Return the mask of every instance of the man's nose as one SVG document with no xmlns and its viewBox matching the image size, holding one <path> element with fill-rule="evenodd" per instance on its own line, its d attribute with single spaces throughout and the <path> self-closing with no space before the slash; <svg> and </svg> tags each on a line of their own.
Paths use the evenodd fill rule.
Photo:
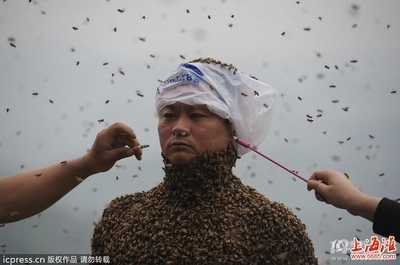
<svg viewBox="0 0 400 265">
<path fill-rule="evenodd" d="M 174 127 L 173 128 L 172 133 L 175 135 L 188 135 L 190 132 L 190 119 L 185 115 L 180 115 L 177 119 Z"/>
</svg>

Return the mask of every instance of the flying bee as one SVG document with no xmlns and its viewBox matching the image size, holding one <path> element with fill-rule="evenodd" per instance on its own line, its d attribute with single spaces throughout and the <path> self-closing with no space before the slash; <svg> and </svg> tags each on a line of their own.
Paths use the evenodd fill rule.
<svg viewBox="0 0 400 265">
<path fill-rule="evenodd" d="M 299 207 L 295 207 L 296 210 L 300 211 L 302 209 Z"/>
<path fill-rule="evenodd" d="M 123 70 L 119 70 L 119 72 L 121 75 L 125 75 L 125 72 Z"/>
<path fill-rule="evenodd" d="M 98 120 L 99 124 L 105 121 L 103 120 L 105 119 L 98 119 L 97 122 Z"/>
<path fill-rule="evenodd" d="M 307 121 L 311 123 L 315 120 L 308 118 L 307 117 Z"/>
<path fill-rule="evenodd" d="M 34 175 L 36 176 L 34 177 L 39 177 L 43 174 L 40 173 L 38 173 Z"/>
<path fill-rule="evenodd" d="M 285 36 L 285 31 L 281 33 L 281 36 Z"/>
<path fill-rule="evenodd" d="M 233 24 L 231 23 L 227 25 L 229 26 L 228 27 L 232 28 L 233 26 Z"/>
<path fill-rule="evenodd" d="M 323 66 L 327 69 L 329 69 L 331 68 L 327 65 Z"/>
<path fill-rule="evenodd" d="M 71 28 L 75 31 L 79 30 L 78 29 L 78 27 L 75 27 L 75 26 Z"/>
<path fill-rule="evenodd" d="M 77 61 L 76 63 L 77 67 L 80 63 L 80 61 Z"/>
<path fill-rule="evenodd" d="M 362 230 L 358 228 L 355 230 L 358 232 L 362 232 Z"/>
<path fill-rule="evenodd" d="M 372 140 L 373 139 L 376 137 L 370 134 L 369 136 Z"/>
<path fill-rule="evenodd" d="M 339 222 L 341 219 L 342 221 L 342 217 L 338 217 Z"/>
<path fill-rule="evenodd" d="M 141 19 L 144 20 L 146 20 L 146 16 L 145 15 L 141 15 Z"/>
<path fill-rule="evenodd" d="M 298 100 L 302 101 L 302 99 L 299 95 Z"/>
<path fill-rule="evenodd" d="M 154 54 L 150 54 L 151 59 L 152 58 L 155 58 L 155 55 Z"/>
<path fill-rule="evenodd" d="M 113 30 L 115 32 L 117 32 L 117 27 L 114 27 Z"/>
<path fill-rule="evenodd" d="M 378 175 L 381 177 L 385 175 L 386 174 L 382 173 Z"/>
<path fill-rule="evenodd" d="M 350 107 L 343 107 L 342 110 L 347 112 L 349 108 Z"/>
<path fill-rule="evenodd" d="M 116 180 L 119 180 L 119 178 L 120 177 L 116 176 Z"/>
<path fill-rule="evenodd" d="M 263 106 L 267 108 L 268 108 L 268 105 L 265 103 L 263 103 Z"/>
<path fill-rule="evenodd" d="M 140 97 L 144 97 L 144 96 L 140 91 L 136 91 L 136 94 Z"/>
<path fill-rule="evenodd" d="M 105 103 L 106 104 L 108 104 L 110 100 L 106 100 Z"/>
<path fill-rule="evenodd" d="M 397 92 L 396 90 L 393 90 L 389 93 L 394 94 L 398 93 Z"/>
<path fill-rule="evenodd" d="M 335 65 L 335 69 L 338 70 L 339 69 L 337 65 Z"/>
<path fill-rule="evenodd" d="M 117 11 L 121 13 L 121 14 L 125 12 L 125 9 L 117 9 Z"/>
<path fill-rule="evenodd" d="M 10 42 L 10 46 L 14 47 L 15 49 L 16 47 L 16 45 L 14 43 Z"/>
<path fill-rule="evenodd" d="M 7 113 L 12 110 L 10 108 L 6 108 L 6 111 Z"/>
<path fill-rule="evenodd" d="M 328 87 L 332 88 L 336 88 L 336 86 L 335 85 L 331 85 Z"/>
<path fill-rule="evenodd" d="M 50 99 L 49 102 L 49 103 L 54 104 L 54 101 Z"/>
<path fill-rule="evenodd" d="M 143 37 L 139 37 L 139 40 L 143 42 L 145 42 L 147 40 Z"/>
<path fill-rule="evenodd" d="M 249 96 L 248 95 L 247 93 L 243 92 L 241 92 L 241 95 L 245 97 Z"/>
<path fill-rule="evenodd" d="M 306 117 L 312 119 L 312 116 L 307 114 Z"/>
<path fill-rule="evenodd" d="M 322 114 L 319 114 L 315 116 L 318 117 L 318 118 L 322 116 Z"/>
<path fill-rule="evenodd" d="M 348 141 L 352 138 L 350 137 L 348 137 L 346 140 L 347 141 Z"/>
<path fill-rule="evenodd" d="M 338 103 L 340 101 L 338 100 L 332 100 L 332 103 Z"/>
<path fill-rule="evenodd" d="M 76 179 L 78 183 L 84 182 L 83 181 L 83 179 L 76 176 L 75 177 Z"/>
<path fill-rule="evenodd" d="M 189 9 L 188 9 L 186 9 L 186 13 L 188 13 L 189 15 L 190 11 Z"/>
<path fill-rule="evenodd" d="M 37 92 L 33 92 L 32 95 L 35 96 L 39 95 L 39 93 Z"/>
<path fill-rule="evenodd" d="M 350 60 L 351 63 L 357 63 L 359 61 L 357 60 Z"/>
<path fill-rule="evenodd" d="M 211 19 L 211 15 L 206 16 L 209 18 L 207 19 Z"/>
<path fill-rule="evenodd" d="M 181 59 L 185 60 L 187 58 L 183 55 L 179 55 Z"/>
<path fill-rule="evenodd" d="M 312 29 L 309 27 L 305 27 L 304 30 L 306 31 L 310 31 Z"/>
<path fill-rule="evenodd" d="M 60 164 L 64 166 L 65 165 L 67 164 L 67 161 L 61 161 Z"/>
<path fill-rule="evenodd" d="M 338 143 L 342 145 L 343 143 L 344 145 L 344 141 L 338 141 Z"/>
<path fill-rule="evenodd" d="M 254 89 L 254 94 L 255 96 L 259 96 L 259 92 L 255 90 Z"/>
<path fill-rule="evenodd" d="M 109 63 L 108 62 L 104 62 L 103 65 L 104 66 L 108 65 Z"/>
</svg>

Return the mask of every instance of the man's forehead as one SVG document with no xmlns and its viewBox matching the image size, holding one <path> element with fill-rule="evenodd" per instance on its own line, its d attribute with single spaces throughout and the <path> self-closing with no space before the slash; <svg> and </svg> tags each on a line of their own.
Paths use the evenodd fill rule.
<svg viewBox="0 0 400 265">
<path fill-rule="evenodd" d="M 194 105 L 182 103 L 183 102 L 177 102 L 176 103 L 169 105 L 167 105 L 161 109 L 164 110 L 166 109 L 171 110 L 177 110 L 183 108 L 190 111 L 198 109 L 201 110 L 205 110 L 209 111 L 206 105 L 204 104 L 194 104 Z"/>
</svg>

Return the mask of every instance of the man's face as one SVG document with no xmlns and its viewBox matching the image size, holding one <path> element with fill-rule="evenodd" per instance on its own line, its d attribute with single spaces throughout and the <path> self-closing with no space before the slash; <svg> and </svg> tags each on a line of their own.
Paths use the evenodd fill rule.
<svg viewBox="0 0 400 265">
<path fill-rule="evenodd" d="M 161 148 L 164 156 L 173 163 L 178 164 L 186 164 L 199 155 L 207 150 L 214 151 L 223 150 L 227 148 L 228 144 L 232 139 L 231 126 L 228 122 L 219 116 L 209 111 L 206 105 L 189 105 L 179 102 L 165 107 L 159 112 L 159 117 L 158 130 Z"/>
</svg>

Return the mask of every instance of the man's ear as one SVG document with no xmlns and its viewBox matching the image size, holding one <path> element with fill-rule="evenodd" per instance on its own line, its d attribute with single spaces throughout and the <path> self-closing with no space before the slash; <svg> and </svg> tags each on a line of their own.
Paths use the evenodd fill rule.
<svg viewBox="0 0 400 265">
<path fill-rule="evenodd" d="M 230 135 L 231 137 L 236 136 L 236 133 L 232 123 L 230 123 Z"/>
</svg>

